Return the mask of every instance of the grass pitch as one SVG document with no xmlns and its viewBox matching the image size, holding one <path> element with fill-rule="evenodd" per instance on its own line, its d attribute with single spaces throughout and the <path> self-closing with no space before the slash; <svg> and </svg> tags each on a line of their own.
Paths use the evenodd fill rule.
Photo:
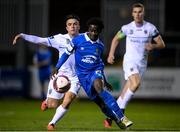
<svg viewBox="0 0 180 132">
<path fill-rule="evenodd" d="M 180 131 L 180 101 L 169 101 L 165 100 L 161 101 L 154 100 L 148 101 L 150 100 L 132 100 L 129 104 L 126 111 L 126 116 L 134 122 L 133 126 L 127 131 Z M 55 110 L 48 110 L 43 113 L 40 109 L 41 101 L 37 100 L 12 99 L 0 99 L 0 131 L 46 131 L 46 126 L 53 116 Z M 96 105 L 96 104 L 88 100 L 82 100 L 78 99 L 71 105 L 69 110 L 62 120 L 60 120 L 56 126 L 56 131 L 122 131 L 117 127 L 115 123 L 113 123 L 113 129 L 105 129 L 102 123 L 105 117 L 100 110 Z"/>
</svg>

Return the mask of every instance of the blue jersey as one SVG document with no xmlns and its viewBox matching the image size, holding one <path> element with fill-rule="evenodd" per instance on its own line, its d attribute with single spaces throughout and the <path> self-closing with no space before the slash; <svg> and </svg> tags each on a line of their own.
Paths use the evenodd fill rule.
<svg viewBox="0 0 180 132">
<path fill-rule="evenodd" d="M 78 76 L 80 76 L 84 74 L 88 74 L 96 70 L 103 70 L 104 68 L 104 64 L 101 58 L 104 48 L 104 44 L 98 38 L 98 40 L 94 42 L 90 40 L 86 33 L 85 33 L 75 37 L 72 41 L 72 50 L 75 50 L 75 55 L 76 71 Z"/>
<path fill-rule="evenodd" d="M 124 116 L 121 111 L 121 110 L 112 95 L 107 92 L 106 90 L 99 88 L 100 92 L 95 89 L 94 86 L 94 81 L 98 79 L 105 79 L 103 71 L 104 67 L 104 64 L 101 58 L 103 52 L 104 46 L 104 45 L 99 39 L 95 42 L 91 41 L 86 32 L 72 39 L 72 44 L 67 47 L 66 53 L 64 53 L 58 61 L 58 63 L 55 67 L 59 69 L 68 58 L 71 53 L 75 52 L 75 57 L 76 71 L 78 76 L 79 82 L 80 80 L 81 85 L 88 96 L 88 97 L 101 107 L 101 110 L 109 117 L 114 120 L 119 122 Z"/>
<path fill-rule="evenodd" d="M 44 50 L 40 49 L 36 52 L 35 57 L 35 59 L 34 57 L 36 63 L 40 63 L 44 61 L 48 61 L 46 62 L 48 63 L 38 67 L 39 77 L 40 81 L 43 82 L 46 80 L 50 80 L 49 79 L 51 72 L 51 52 L 48 50 Z"/>
<path fill-rule="evenodd" d="M 104 74 L 103 72 L 104 68 L 104 64 L 101 58 L 104 48 L 104 44 L 99 39 L 96 41 L 91 41 L 89 37 L 88 38 L 87 33 L 84 33 L 72 39 L 72 43 L 69 43 L 67 49 L 60 59 L 58 61 L 58 65 L 57 63 L 56 68 L 60 68 L 65 61 L 67 60 L 68 56 L 74 52 L 75 52 L 75 58 L 76 72 L 78 76 L 80 82 L 83 88 L 87 94 L 91 99 L 94 99 L 97 95 L 96 91 L 93 89 L 91 89 L 93 85 L 94 80 L 97 78 L 105 79 L 104 78 Z"/>
</svg>

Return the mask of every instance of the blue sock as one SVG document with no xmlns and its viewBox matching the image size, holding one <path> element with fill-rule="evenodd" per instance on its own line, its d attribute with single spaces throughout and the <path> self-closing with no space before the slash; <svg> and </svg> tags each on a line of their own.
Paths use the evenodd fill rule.
<svg viewBox="0 0 180 132">
<path fill-rule="evenodd" d="M 108 117 L 114 120 L 116 120 L 115 116 L 111 109 L 107 107 L 107 106 L 102 99 L 98 96 L 95 96 L 97 97 L 92 100 L 100 107 L 102 112 Z"/>
<path fill-rule="evenodd" d="M 112 95 L 107 92 L 108 91 L 103 90 L 100 94 L 99 92 L 99 95 L 104 102 L 107 106 L 108 108 L 112 110 L 112 111 L 116 117 L 117 121 L 119 122 L 124 116 L 115 99 Z"/>
</svg>

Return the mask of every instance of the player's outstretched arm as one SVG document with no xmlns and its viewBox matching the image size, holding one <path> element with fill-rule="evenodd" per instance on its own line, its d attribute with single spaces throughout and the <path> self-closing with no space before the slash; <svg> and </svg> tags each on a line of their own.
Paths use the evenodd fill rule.
<svg viewBox="0 0 180 132">
<path fill-rule="evenodd" d="M 49 46 L 48 38 L 44 38 L 33 35 L 23 34 L 25 33 L 21 33 L 17 35 L 16 35 L 13 41 L 13 46 L 15 44 L 18 38 L 21 38 L 31 43 L 36 44 L 42 44 L 46 46 Z"/>
</svg>

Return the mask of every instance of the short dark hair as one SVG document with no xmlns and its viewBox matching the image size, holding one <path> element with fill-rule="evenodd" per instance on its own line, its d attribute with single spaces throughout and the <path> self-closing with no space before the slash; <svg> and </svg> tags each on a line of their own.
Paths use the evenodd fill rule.
<svg viewBox="0 0 180 132">
<path fill-rule="evenodd" d="M 134 5 L 133 3 L 132 9 L 135 8 L 139 7 L 144 9 L 144 5 L 140 3 L 135 3 Z"/>
<path fill-rule="evenodd" d="M 65 18 L 65 22 L 67 22 L 67 20 L 71 19 L 75 19 L 80 22 L 80 17 L 79 19 L 78 15 L 71 13 L 73 14 L 68 14 Z"/>
<path fill-rule="evenodd" d="M 104 27 L 103 21 L 99 18 L 97 17 L 92 17 L 94 18 L 90 18 L 87 22 L 87 26 L 89 27 L 91 25 L 97 25 L 100 31 L 102 31 L 102 30 Z"/>
</svg>

